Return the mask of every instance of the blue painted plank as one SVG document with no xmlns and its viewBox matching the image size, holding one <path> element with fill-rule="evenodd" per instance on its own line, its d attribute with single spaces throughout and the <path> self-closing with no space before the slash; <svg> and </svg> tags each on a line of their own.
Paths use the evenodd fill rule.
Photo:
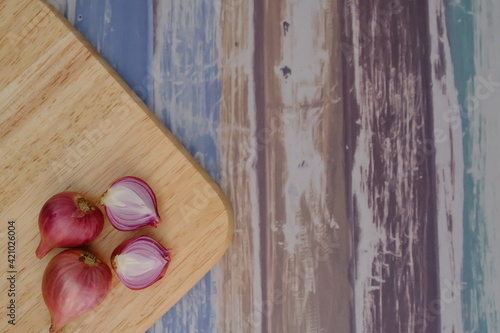
<svg viewBox="0 0 500 333">
<path fill-rule="evenodd" d="M 131 0 L 78 0 L 76 3 L 75 26 L 127 83 L 148 106 L 152 108 L 153 92 L 151 66 L 153 51 L 152 15 L 153 16 L 152 0 L 143 1 Z"/>
<path fill-rule="evenodd" d="M 219 118 L 220 86 L 217 42 L 218 38 L 218 24 L 216 7 L 214 2 L 209 0 L 174 0 L 166 2 L 156 0 L 155 5 L 155 46 L 154 65 L 156 78 L 155 83 L 155 95 L 154 110 L 157 115 L 209 173 L 215 180 L 219 180 L 218 148 L 217 150 Z"/>
</svg>

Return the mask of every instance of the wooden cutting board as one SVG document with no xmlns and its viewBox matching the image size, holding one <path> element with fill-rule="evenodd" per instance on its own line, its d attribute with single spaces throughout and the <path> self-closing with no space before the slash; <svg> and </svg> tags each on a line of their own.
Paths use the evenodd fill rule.
<svg viewBox="0 0 500 333">
<path fill-rule="evenodd" d="M 114 274 L 111 293 L 97 309 L 67 325 L 63 332 L 144 332 L 186 293 L 209 270 L 228 248 L 233 228 L 231 207 L 217 186 L 178 142 L 105 62 L 73 28 L 47 5 L 39 0 L 0 0 L 0 294 L 0 332 L 49 332 L 50 318 L 41 295 L 41 279 L 48 261 L 61 250 L 53 250 L 42 260 L 35 258 L 35 250 L 40 239 L 37 224 L 38 213 L 44 202 L 55 193 L 67 190 L 80 192 L 96 202 L 109 185 L 117 178 L 128 175 L 140 177 L 149 183 L 157 195 L 162 222 L 157 229 L 148 229 L 136 232 L 121 232 L 113 229 L 107 221 L 103 233 L 87 248 L 108 263 L 111 252 L 122 241 L 138 234 L 150 235 L 172 250 L 172 260 L 165 277 L 150 288 L 140 291 L 132 291 L 123 286 Z M 13 300 L 15 305 L 15 326 L 8 323 L 9 305 Z M 15 260 L 8 261 L 8 244 L 15 253 Z M 15 242 L 8 243 L 8 235 L 15 237 Z M 13 284 L 7 279 L 13 274 Z"/>
</svg>

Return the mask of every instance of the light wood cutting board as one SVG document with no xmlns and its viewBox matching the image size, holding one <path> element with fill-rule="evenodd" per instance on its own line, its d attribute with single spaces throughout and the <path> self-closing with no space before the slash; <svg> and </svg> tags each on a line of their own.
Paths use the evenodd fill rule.
<svg viewBox="0 0 500 333">
<path fill-rule="evenodd" d="M 97 309 L 67 325 L 63 332 L 144 332 L 172 306 L 205 274 L 226 251 L 232 235 L 232 212 L 229 204 L 213 181 L 103 60 L 68 23 L 40 0 L 0 0 L 0 282 L 0 332 L 48 332 L 51 319 L 41 296 L 41 279 L 48 261 L 61 250 L 53 250 L 41 261 L 34 256 L 39 240 L 37 221 L 39 211 L 45 201 L 55 193 L 67 190 L 80 192 L 97 202 L 100 196 L 115 179 L 127 175 L 137 176 L 147 181 L 156 193 L 163 221 L 157 229 L 148 229 L 135 232 L 121 232 L 113 229 L 107 221 L 103 233 L 87 248 L 108 263 L 112 250 L 122 241 L 138 234 L 150 235 L 172 250 L 172 260 L 165 277 L 150 288 L 140 291 L 132 291 L 123 286 L 114 274 L 111 293 Z M 15 268 L 9 268 L 7 241 L 9 221 L 15 221 Z M 8 297 L 8 271 L 15 271 L 15 297 Z M 15 326 L 8 323 L 7 308 L 11 299 L 15 299 Z"/>
</svg>

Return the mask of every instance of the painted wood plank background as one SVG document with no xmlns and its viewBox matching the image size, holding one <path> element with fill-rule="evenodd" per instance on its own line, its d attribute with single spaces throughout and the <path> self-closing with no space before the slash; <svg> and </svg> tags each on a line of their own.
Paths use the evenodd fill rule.
<svg viewBox="0 0 500 333">
<path fill-rule="evenodd" d="M 233 243 L 227 254 L 208 275 L 149 331 L 152 332 L 500 332 L 499 245 L 500 231 L 495 220 L 499 213 L 500 188 L 498 144 L 500 67 L 496 58 L 500 50 L 499 24 L 500 6 L 496 0 L 276 0 L 50 0 L 89 40 L 210 173 L 231 199 L 237 216 Z"/>
</svg>

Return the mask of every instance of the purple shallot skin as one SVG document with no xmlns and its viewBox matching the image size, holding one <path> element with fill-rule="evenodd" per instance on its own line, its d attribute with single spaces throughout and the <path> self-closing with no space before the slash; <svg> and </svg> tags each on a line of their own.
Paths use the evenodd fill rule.
<svg viewBox="0 0 500 333">
<path fill-rule="evenodd" d="M 43 206 L 39 214 L 38 224 L 41 238 L 38 248 L 36 250 L 36 256 L 41 259 L 51 250 L 54 248 L 77 247 L 89 244 L 100 234 L 103 229 L 104 223 L 104 217 L 99 208 L 81 194 L 76 192 L 61 192 L 51 197 Z"/>
</svg>

